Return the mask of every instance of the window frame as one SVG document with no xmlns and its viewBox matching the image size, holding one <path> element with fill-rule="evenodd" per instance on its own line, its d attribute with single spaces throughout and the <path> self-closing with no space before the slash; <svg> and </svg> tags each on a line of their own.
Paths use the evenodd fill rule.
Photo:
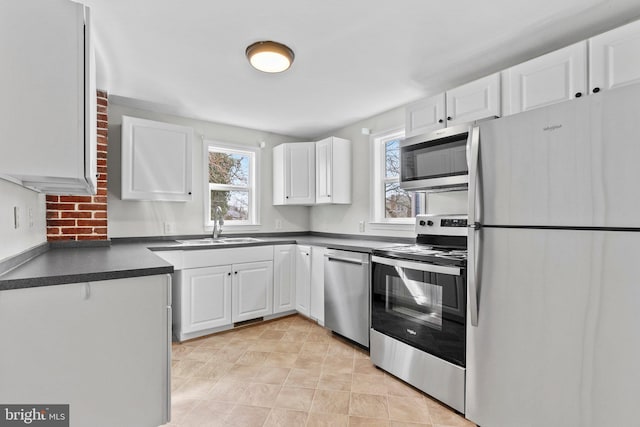
<svg viewBox="0 0 640 427">
<path fill-rule="evenodd" d="M 387 218 L 385 215 L 385 192 L 386 184 L 400 181 L 400 177 L 390 178 L 386 176 L 386 161 L 385 150 L 386 142 L 395 139 L 404 139 L 406 130 L 402 127 L 388 130 L 370 135 L 371 153 L 371 192 L 370 215 L 370 222 L 371 228 L 376 229 L 414 230 L 415 224 L 415 217 L 405 218 Z M 423 212 L 426 210 L 426 197 L 424 193 L 415 193 Z"/>
<path fill-rule="evenodd" d="M 211 201 L 211 190 L 226 191 L 240 190 L 243 191 L 248 190 L 249 194 L 249 220 L 225 220 L 223 230 L 255 230 L 259 229 L 260 223 L 260 208 L 259 204 L 260 196 L 260 179 L 258 179 L 260 172 L 260 149 L 249 146 L 220 142 L 203 138 L 203 181 L 204 187 L 203 214 L 205 231 L 209 231 L 213 229 L 214 224 L 210 217 Z M 213 184 L 209 182 L 209 155 L 210 151 L 232 154 L 248 155 L 249 159 L 249 186 L 244 186 L 225 184 Z"/>
</svg>

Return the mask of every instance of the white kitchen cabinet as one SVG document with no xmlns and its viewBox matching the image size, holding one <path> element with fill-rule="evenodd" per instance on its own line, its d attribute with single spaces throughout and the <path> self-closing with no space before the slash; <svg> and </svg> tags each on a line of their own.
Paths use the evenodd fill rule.
<svg viewBox="0 0 640 427">
<path fill-rule="evenodd" d="M 0 149 L 0 175 L 17 183 L 51 194 L 95 194 L 97 186 L 96 105 L 95 68 L 89 9 L 81 4 L 65 0 L 54 0 L 36 3 L 22 0 L 3 0 L 0 4 L 0 51 L 2 55 L 2 66 L 0 74 L 0 138 L 3 142 Z"/>
<path fill-rule="evenodd" d="M 330 137 L 316 142 L 315 148 L 316 152 L 315 174 L 316 194 L 316 204 L 351 204 L 351 142 L 345 139 L 334 137 Z"/>
<path fill-rule="evenodd" d="M 500 74 L 496 73 L 449 90 L 446 92 L 415 102 L 407 106 L 405 110 L 406 118 L 406 136 L 409 137 L 430 132 L 453 125 L 475 121 L 491 117 L 499 117 L 501 113 L 501 97 Z"/>
<path fill-rule="evenodd" d="M 587 43 L 583 41 L 530 60 L 512 67 L 502 72 L 503 86 L 503 115 L 509 115 L 541 107 L 587 95 Z"/>
<path fill-rule="evenodd" d="M 266 316 L 273 313 L 273 261 L 261 261 L 263 262 L 234 264 L 232 267 L 233 272 L 232 289 L 232 320 L 234 323 Z"/>
<path fill-rule="evenodd" d="M 174 317 L 174 326 L 184 334 L 228 325 L 232 323 L 231 306 L 231 265 L 222 266 L 188 269 L 177 272 L 176 289 L 174 300 L 182 306 L 182 310 L 176 310 Z"/>
<path fill-rule="evenodd" d="M 300 313 L 308 317 L 310 316 L 310 297 L 311 275 L 311 247 L 304 245 L 297 245 L 296 268 L 296 310 Z"/>
<path fill-rule="evenodd" d="M 5 343 L 0 354 L 0 400 L 3 404 L 62 403 L 70 405 L 72 426 L 155 426 L 167 423 L 170 406 L 170 275 L 156 275 L 94 282 L 69 284 L 0 291 L 0 335 Z"/>
<path fill-rule="evenodd" d="M 301 142 L 299 143 L 287 143 L 276 146 L 273 150 L 273 205 L 311 205 L 315 203 L 316 196 L 315 175 L 315 142 Z"/>
<path fill-rule="evenodd" d="M 440 94 L 420 100 L 406 106 L 405 111 L 406 118 L 405 125 L 405 131 L 406 137 L 409 137 L 437 130 L 445 127 L 446 111 L 445 102 L 445 93 Z"/>
<path fill-rule="evenodd" d="M 192 151 L 193 129 L 189 127 L 131 117 L 123 116 L 122 129 L 122 192 L 121 196 L 123 200 L 189 201 L 192 197 Z"/>
<path fill-rule="evenodd" d="M 311 261 L 310 306 L 310 317 L 321 325 L 324 325 L 324 256 L 327 252 L 327 248 L 318 246 L 311 246 Z"/>
<path fill-rule="evenodd" d="M 589 39 L 589 62 L 590 66 L 589 81 L 589 93 L 596 93 L 602 90 L 610 89 L 629 84 L 640 82 L 640 21 L 636 21 Z"/>
<path fill-rule="evenodd" d="M 276 314 L 291 311 L 295 311 L 296 307 L 296 252 L 297 254 L 296 245 L 291 244 L 289 245 L 280 245 L 274 246 L 274 269 L 273 292 L 273 313 Z"/>
<path fill-rule="evenodd" d="M 500 73 L 493 74 L 471 82 L 450 90 L 446 92 L 446 109 L 447 113 L 446 122 L 446 126 L 451 126 L 464 123 L 491 117 L 500 117 L 501 113 L 500 82 Z"/>
</svg>

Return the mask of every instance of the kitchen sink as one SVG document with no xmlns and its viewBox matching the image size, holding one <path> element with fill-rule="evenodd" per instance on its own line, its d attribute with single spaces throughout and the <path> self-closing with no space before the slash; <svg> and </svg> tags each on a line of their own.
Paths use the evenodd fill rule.
<svg viewBox="0 0 640 427">
<path fill-rule="evenodd" d="M 251 243 L 260 242 L 263 240 L 259 239 L 250 237 L 231 237 L 227 238 L 216 238 L 218 239 L 210 238 L 191 239 L 183 240 L 175 240 L 179 243 L 185 245 L 215 245 L 234 244 Z"/>
</svg>

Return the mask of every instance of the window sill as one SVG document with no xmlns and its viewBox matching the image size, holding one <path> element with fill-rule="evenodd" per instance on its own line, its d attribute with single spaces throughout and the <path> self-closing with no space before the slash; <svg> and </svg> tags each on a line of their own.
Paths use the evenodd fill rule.
<svg viewBox="0 0 640 427">
<path fill-rule="evenodd" d="M 411 231 L 415 231 L 415 223 L 411 222 L 412 223 L 390 222 L 375 222 L 371 221 L 369 224 L 369 228 L 373 230 L 392 230 Z"/>
<path fill-rule="evenodd" d="M 233 231 L 237 232 L 248 231 L 256 231 L 260 230 L 261 224 L 250 224 L 234 225 L 230 225 L 224 224 L 222 228 L 222 233 Z M 209 233 L 213 231 L 213 226 L 205 226 L 205 232 L 209 232 Z"/>
</svg>

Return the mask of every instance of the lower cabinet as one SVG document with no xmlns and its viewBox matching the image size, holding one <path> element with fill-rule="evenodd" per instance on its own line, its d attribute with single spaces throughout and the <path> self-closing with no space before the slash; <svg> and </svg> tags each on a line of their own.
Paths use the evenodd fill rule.
<svg viewBox="0 0 640 427">
<path fill-rule="evenodd" d="M 324 257 L 328 248 L 316 246 L 311 246 L 311 263 L 310 272 L 311 276 L 310 291 L 310 317 L 321 325 L 324 325 Z"/>
<path fill-rule="evenodd" d="M 232 267 L 232 320 L 234 323 L 261 317 L 272 314 L 273 310 L 273 261 L 264 261 L 262 262 L 235 264 Z"/>
<path fill-rule="evenodd" d="M 0 353 L 0 401 L 4 404 L 70 404 L 71 426 L 155 426 L 167 423 L 170 407 L 170 275 L 155 275 L 149 276 L 0 291 L 0 334 L 4 344 Z"/>
<path fill-rule="evenodd" d="M 273 313 L 277 314 L 296 310 L 296 256 L 297 252 L 296 245 L 289 244 L 287 245 L 280 245 L 274 246 L 274 270 L 273 293 Z"/>
<path fill-rule="evenodd" d="M 311 275 L 311 247 L 309 246 L 297 245 L 296 264 L 296 277 L 295 281 L 296 285 L 296 310 L 307 317 L 310 316 L 310 297 Z"/>
<path fill-rule="evenodd" d="M 182 270 L 177 274 L 181 276 L 178 280 L 179 294 L 182 308 L 181 312 L 176 310 L 176 314 L 181 316 L 173 322 L 179 324 L 181 332 L 188 333 L 224 326 L 232 323 L 231 296 L 232 288 L 231 265 L 225 266 L 198 268 Z"/>
</svg>

